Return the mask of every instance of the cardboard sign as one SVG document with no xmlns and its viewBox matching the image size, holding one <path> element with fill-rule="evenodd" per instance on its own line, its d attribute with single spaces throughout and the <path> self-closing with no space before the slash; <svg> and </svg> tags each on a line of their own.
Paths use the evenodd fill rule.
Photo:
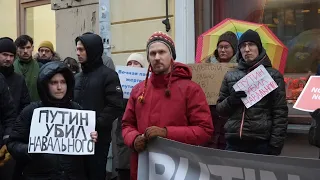
<svg viewBox="0 0 320 180">
<path fill-rule="evenodd" d="M 28 153 L 44 153 L 53 154 L 76 155 L 93 155 L 94 153 L 95 145 L 90 136 L 90 133 L 95 131 L 95 127 L 96 121 L 95 111 L 77 110 L 61 108 L 48 108 L 44 107 L 35 109 L 33 113 L 29 139 L 28 149 Z"/>
<path fill-rule="evenodd" d="M 317 109 L 320 108 L 320 76 L 311 76 L 303 90 L 293 107 L 294 108 L 299 110 L 308 112 L 312 112 Z"/>
<path fill-rule="evenodd" d="M 147 69 L 143 68 L 130 67 L 126 66 L 116 66 L 116 71 L 118 74 L 122 88 L 123 94 L 123 98 L 128 99 L 129 99 L 132 88 L 140 82 L 144 81 L 146 77 L 147 71 Z"/>
<path fill-rule="evenodd" d="M 188 64 L 188 65 L 192 70 L 192 80 L 201 86 L 201 87 L 205 93 L 207 100 L 208 104 L 211 105 L 215 105 L 219 96 L 220 88 L 225 75 L 228 71 L 236 67 L 238 65 L 235 63 L 213 63 L 215 64 L 209 63 L 201 63 L 197 64 Z"/>
<path fill-rule="evenodd" d="M 249 108 L 258 102 L 264 97 L 277 88 L 278 86 L 262 64 L 255 69 L 248 74 L 237 82 L 233 87 L 236 91 L 245 91 L 247 95 L 247 97 L 246 98 L 242 98 L 242 101 L 246 107 L 247 108 Z"/>
</svg>

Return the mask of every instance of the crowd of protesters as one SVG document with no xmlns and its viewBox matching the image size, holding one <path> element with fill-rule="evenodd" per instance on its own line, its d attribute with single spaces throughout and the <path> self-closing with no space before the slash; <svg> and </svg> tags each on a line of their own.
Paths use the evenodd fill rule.
<svg viewBox="0 0 320 180">
<path fill-rule="evenodd" d="M 288 111 L 284 79 L 281 73 L 272 67 L 271 62 L 262 45 L 259 33 L 249 30 L 239 38 L 232 32 L 227 32 L 221 35 L 217 43 L 217 47 L 212 56 L 207 59 L 205 63 L 238 63 L 236 68 L 228 72 L 224 77 L 216 105 L 208 105 L 204 91 L 198 84 L 192 81 L 192 70 L 186 65 L 175 61 L 177 55 L 175 44 L 170 36 L 162 32 L 156 32 L 147 40 L 146 49 L 146 57 L 138 53 L 131 54 L 127 60 L 127 66 L 147 69 L 147 74 L 144 81 L 139 83 L 133 88 L 129 99 L 124 99 L 120 81 L 111 58 L 103 55 L 103 42 L 99 35 L 92 33 L 85 33 L 75 39 L 77 60 L 70 57 L 61 59 L 50 41 L 43 41 L 37 49 L 37 53 L 33 57 L 34 45 L 33 39 L 27 35 L 22 35 L 14 41 L 7 37 L 0 38 L 0 111 L 1 115 L 0 132 L 0 177 L 4 180 L 42 180 L 47 179 L 58 180 L 103 180 L 107 177 L 106 167 L 108 156 L 108 152 L 112 152 L 113 159 L 114 179 L 137 179 L 138 154 L 146 149 L 149 142 L 156 137 L 161 137 L 188 144 L 241 152 L 269 155 L 280 155 L 286 138 L 288 121 Z M 81 156 L 46 154 L 36 154 L 28 153 L 28 143 L 33 110 L 39 107 L 57 107 L 62 108 L 92 110 L 96 112 L 96 130 L 90 134 L 95 144 L 95 153 L 91 156 Z M 233 85 L 260 65 L 264 67 L 277 84 L 277 88 L 251 107 L 246 109 L 241 99 L 248 95 L 243 91 L 235 91 Z M 313 117 L 319 119 L 319 111 L 314 112 Z"/>
</svg>

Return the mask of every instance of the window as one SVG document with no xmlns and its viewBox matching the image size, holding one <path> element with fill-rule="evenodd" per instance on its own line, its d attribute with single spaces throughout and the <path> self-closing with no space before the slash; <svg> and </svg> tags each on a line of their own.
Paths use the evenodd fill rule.
<svg viewBox="0 0 320 180">
<path fill-rule="evenodd" d="M 268 26 L 289 49 L 285 72 L 288 73 L 299 73 L 316 72 L 317 66 L 320 62 L 320 0 L 241 0 L 241 4 L 239 0 L 195 0 L 195 8 L 196 36 L 197 38 L 201 34 L 226 18 L 230 18 L 259 23 L 267 24 Z"/>
<path fill-rule="evenodd" d="M 38 47 L 41 42 L 46 40 L 52 42 L 55 49 L 56 41 L 56 30 L 55 13 L 51 8 L 51 4 L 46 4 L 48 5 L 44 5 L 26 8 L 26 34 L 32 37 L 33 37 L 35 50 L 36 52 L 38 49 Z"/>
</svg>

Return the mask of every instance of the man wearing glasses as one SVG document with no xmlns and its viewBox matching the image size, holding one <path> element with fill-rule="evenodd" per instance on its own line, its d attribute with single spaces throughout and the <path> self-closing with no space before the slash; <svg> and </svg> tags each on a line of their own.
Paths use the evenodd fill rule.
<svg viewBox="0 0 320 180">
<path fill-rule="evenodd" d="M 217 103 L 217 112 L 221 115 L 228 118 L 225 127 L 225 135 L 227 143 L 226 150 L 259 154 L 279 155 L 283 147 L 285 138 L 286 137 L 288 120 L 287 121 L 288 110 L 286 100 L 285 85 L 283 77 L 278 70 L 274 69 L 268 56 L 265 50 L 262 46 L 262 42 L 258 33 L 249 29 L 243 34 L 239 40 L 239 46 L 238 65 L 237 69 L 228 72 L 225 76 L 221 86 L 219 97 Z M 247 96 L 244 91 L 235 91 L 232 86 L 238 81 L 260 65 L 264 66 L 270 75 L 278 85 L 276 89 L 264 97 L 258 102 L 251 107 L 247 109 L 240 99 Z"/>
<path fill-rule="evenodd" d="M 38 49 L 38 53 L 35 54 L 34 59 L 38 62 L 40 67 L 45 64 L 51 61 L 60 61 L 61 59 L 58 53 L 57 54 L 54 50 L 53 44 L 49 41 L 44 41 L 42 42 L 41 42 Z"/>
<path fill-rule="evenodd" d="M 28 89 L 30 97 L 32 102 L 40 100 L 39 97 L 37 89 L 37 80 L 39 72 L 39 64 L 32 57 L 33 48 L 34 48 L 33 44 L 33 40 L 30 36 L 26 35 L 22 35 L 16 39 L 15 44 L 17 47 L 17 56 L 13 65 L 14 65 L 14 70 L 15 72 L 24 76 Z"/>
</svg>

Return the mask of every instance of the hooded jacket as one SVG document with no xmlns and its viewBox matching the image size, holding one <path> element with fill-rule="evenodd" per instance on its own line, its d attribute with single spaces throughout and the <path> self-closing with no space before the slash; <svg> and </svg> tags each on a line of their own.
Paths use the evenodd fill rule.
<svg viewBox="0 0 320 180">
<path fill-rule="evenodd" d="M 25 80 L 23 76 L 14 72 L 14 67 L 13 65 L 9 67 L 0 67 L 0 72 L 5 76 L 6 82 L 7 83 L 9 87 L 10 93 L 14 101 L 14 106 L 15 104 L 17 114 L 21 114 L 20 113 L 26 106 L 30 104 L 31 101 L 28 90 Z"/>
<path fill-rule="evenodd" d="M 6 143 L 8 139 L 12 129 L 12 127 L 17 116 L 17 115 L 12 97 L 11 97 L 9 89 L 7 84 L 6 83 L 4 76 L 0 73 L 0 100 L 1 98 L 0 105 L 0 148 Z"/>
<path fill-rule="evenodd" d="M 114 120 L 122 115 L 123 111 L 123 94 L 120 83 L 118 75 L 115 71 L 103 65 L 102 56 L 103 50 L 103 46 L 102 41 L 100 36 L 93 34 L 84 34 L 76 39 L 76 42 L 81 41 L 84 46 L 86 50 L 87 56 L 87 61 L 81 65 L 83 71 L 79 73 L 75 76 L 76 83 L 75 84 L 75 101 L 79 103 L 84 109 L 93 110 L 96 112 L 96 126 L 100 138 L 98 143 L 110 144 L 111 138 L 111 134 L 112 124 Z M 103 135 L 102 137 L 101 132 Z"/>
<path fill-rule="evenodd" d="M 31 122 L 34 109 L 41 107 L 54 107 L 74 109 L 81 109 L 81 107 L 76 103 L 72 101 L 74 82 L 74 78 L 72 73 L 64 63 L 55 61 L 45 64 L 40 70 L 37 82 L 37 85 L 41 101 L 32 103 L 25 108 L 17 119 L 12 131 L 8 145 L 8 149 L 12 156 L 21 163 L 25 164 L 25 168 L 23 170 L 23 174 L 27 180 L 88 180 L 85 174 L 84 161 L 83 163 L 84 156 L 57 155 L 53 154 L 29 154 L 28 149 L 29 135 Z M 54 98 L 49 94 L 48 85 L 50 79 L 57 73 L 63 74 L 67 84 L 67 92 L 63 99 L 59 100 Z"/>
<path fill-rule="evenodd" d="M 273 68 L 269 59 L 264 49 L 263 49 L 259 56 L 253 62 L 247 63 L 239 54 L 239 64 L 237 69 L 227 72 L 222 83 L 219 96 L 216 107 L 219 115 L 229 118 L 228 119 L 225 125 L 225 136 L 228 142 L 237 143 L 243 143 L 243 141 L 267 141 L 274 155 L 278 155 L 283 147 L 286 136 L 288 120 L 287 121 L 288 109 L 286 100 L 285 83 L 282 74 L 277 70 Z M 235 107 L 228 103 L 228 99 L 230 95 L 234 90 L 233 85 L 261 64 L 265 67 L 267 71 L 277 84 L 279 87 L 267 95 L 254 105 L 247 110 L 244 105 Z M 240 128 L 242 119 L 243 123 L 242 139 L 240 139 Z M 244 112 L 244 120 L 242 118 Z"/>
<path fill-rule="evenodd" d="M 133 88 L 122 121 L 122 134 L 126 145 L 133 148 L 134 141 L 137 136 L 144 133 L 147 128 L 151 126 L 166 127 L 167 131 L 167 138 L 176 141 L 189 144 L 205 146 L 210 141 L 213 131 L 212 119 L 205 95 L 200 86 L 191 80 L 192 76 L 190 68 L 183 64 L 177 62 L 174 63 L 171 78 L 170 73 L 165 75 L 158 75 L 152 74 L 150 79 L 148 79 L 148 85 L 145 91 L 145 99 L 143 104 L 137 99 L 144 92 L 144 81 L 139 83 Z M 131 157 L 131 166 L 132 178 L 136 178 L 138 157 L 136 152 Z M 165 91 L 167 88 L 168 83 L 170 83 L 171 96 L 165 96 Z"/>
</svg>

